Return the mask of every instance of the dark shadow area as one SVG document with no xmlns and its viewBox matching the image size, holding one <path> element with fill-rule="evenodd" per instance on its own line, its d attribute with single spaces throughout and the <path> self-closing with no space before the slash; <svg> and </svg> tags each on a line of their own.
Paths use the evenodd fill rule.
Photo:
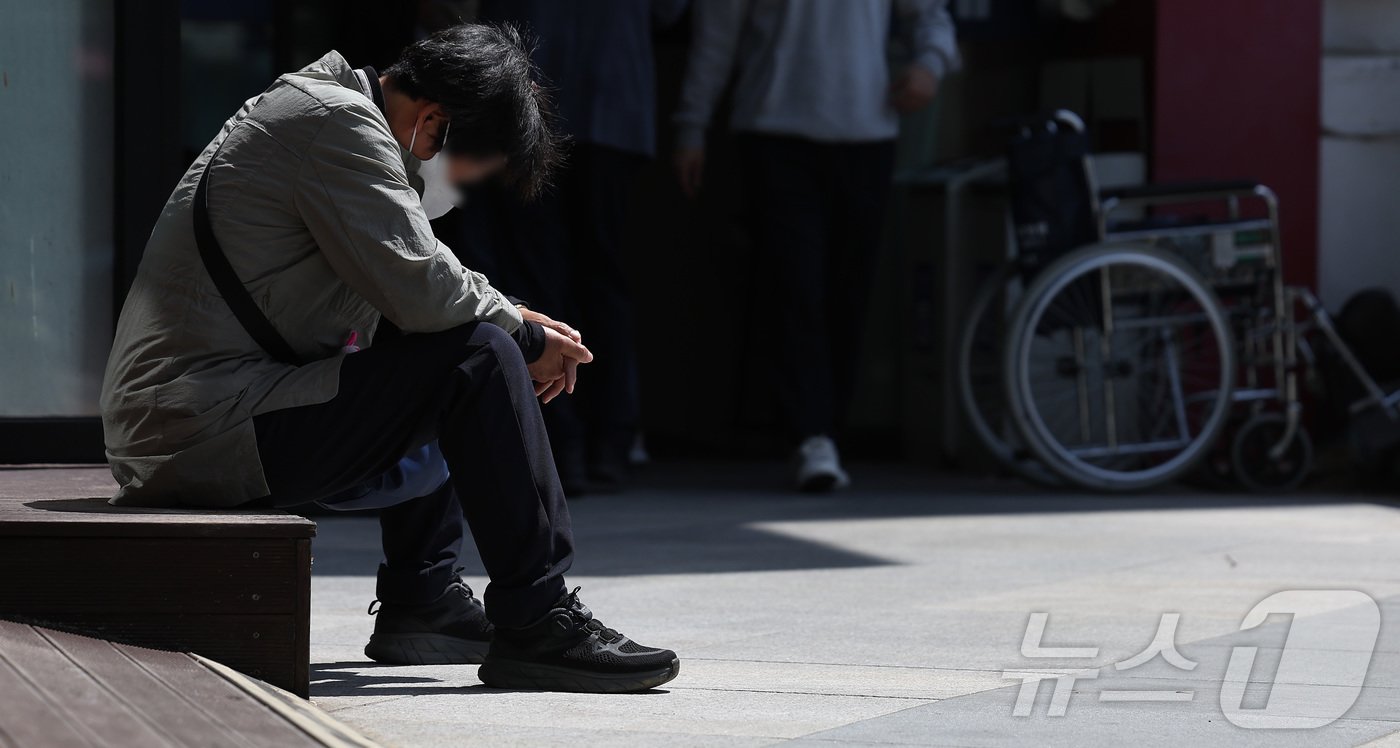
<svg viewBox="0 0 1400 748">
<path fill-rule="evenodd" d="M 461 692 L 462 688 L 427 685 L 442 682 L 437 679 L 417 676 L 380 674 L 376 672 L 389 669 L 372 661 L 367 660 L 360 662 L 313 663 L 310 667 L 311 692 L 313 697 L 380 695 L 421 695 Z"/>
<path fill-rule="evenodd" d="M 688 462 L 655 465 L 642 471 L 629 491 L 611 496 L 585 496 L 571 501 L 578 552 L 576 566 L 591 576 L 719 573 L 853 568 L 890 565 L 890 560 L 798 538 L 761 527 L 764 523 L 853 521 L 914 517 L 1287 507 L 1371 500 L 1363 496 L 1309 493 L 1268 496 L 1243 493 L 1210 493 L 1179 487 L 1135 495 L 1108 495 L 1038 489 L 1013 481 L 935 473 L 894 465 L 855 465 L 856 487 L 846 492 L 817 496 L 795 494 L 782 482 L 786 474 L 781 464 Z M 323 525 L 314 546 L 316 575 L 372 575 L 380 560 L 377 522 L 321 520 Z M 461 555 L 466 575 L 480 577 L 485 573 L 470 542 Z"/>
<path fill-rule="evenodd" d="M 176 507 L 146 507 L 116 506 L 108 503 L 107 498 L 77 498 L 73 499 L 46 499 L 24 502 L 24 506 L 35 510 L 57 512 L 90 514 L 143 515 L 217 515 L 221 516 L 236 515 L 265 515 L 276 512 L 266 509 L 235 508 L 215 509 L 180 508 Z"/>
<path fill-rule="evenodd" d="M 1074 489 L 1046 489 L 1016 479 L 928 469 L 897 463 L 854 463 L 852 470 L 858 481 L 850 491 L 822 496 L 808 496 L 792 492 L 787 482 L 788 474 L 784 463 L 683 461 L 653 465 L 639 473 L 633 485 L 636 490 L 707 492 L 719 500 L 730 494 L 750 498 L 755 494 L 817 514 L 811 518 L 829 519 L 839 517 L 868 518 L 909 514 L 917 516 L 1215 508 L 1323 505 L 1344 501 L 1393 505 L 1395 496 L 1360 491 L 1347 487 L 1329 485 L 1278 494 L 1256 494 L 1241 490 L 1222 490 L 1176 483 L 1148 491 L 1117 494 L 1097 493 Z"/>
<path fill-rule="evenodd" d="M 103 434 L 100 418 L 93 416 L 89 417 L 55 418 L 51 417 L 31 418 L 0 418 L 0 463 L 4 463 L 0 470 L 30 470 L 38 467 L 33 463 L 62 463 L 107 466 L 103 446 Z"/>
<path fill-rule="evenodd" d="M 33 465 L 0 468 L 0 499 L 27 501 L 41 499 L 58 499 L 91 498 L 105 501 L 112 496 L 117 487 L 109 469 L 105 467 L 64 465 L 43 466 Z"/>
<path fill-rule="evenodd" d="M 443 682 L 435 678 L 389 673 L 396 668 L 369 661 L 359 662 L 342 661 L 310 665 L 312 698 L 355 696 L 405 696 L 450 694 L 519 693 L 517 689 L 499 689 L 480 684 L 465 686 L 431 685 Z M 656 695 L 670 693 L 664 689 L 651 689 L 634 695 Z"/>
<path fill-rule="evenodd" d="M 48 499 L 23 502 L 25 507 L 41 511 L 112 514 L 141 513 L 152 511 L 144 508 L 120 507 L 109 504 L 106 499 L 94 498 L 54 499 Z"/>
<path fill-rule="evenodd" d="M 627 529 L 603 530 L 590 521 L 581 526 L 575 518 L 575 537 L 580 545 L 589 549 L 589 575 L 612 575 L 696 573 L 727 573 L 760 570 L 769 571 L 848 568 L 887 565 L 887 560 L 723 522 L 694 525 L 639 527 L 628 522 Z M 321 575 L 371 575 L 379 562 L 377 524 L 364 523 L 369 531 L 364 544 L 317 544 L 314 548 L 314 572 Z M 469 542 L 461 560 L 469 576 L 486 574 Z"/>
</svg>

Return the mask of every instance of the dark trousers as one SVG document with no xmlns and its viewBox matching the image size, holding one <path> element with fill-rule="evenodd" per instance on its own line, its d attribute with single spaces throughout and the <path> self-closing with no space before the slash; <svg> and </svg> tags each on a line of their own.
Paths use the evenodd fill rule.
<svg viewBox="0 0 1400 748">
<path fill-rule="evenodd" d="M 646 160 L 640 155 L 583 143 L 573 151 L 574 164 L 564 176 L 563 207 L 570 238 L 570 294 L 578 311 L 580 329 L 586 333 L 585 343 L 595 355 L 590 385 L 577 390 L 592 461 L 621 464 L 636 435 L 639 419 L 639 393 L 635 314 L 623 257 L 623 238 L 627 207 L 637 171 Z"/>
<path fill-rule="evenodd" d="M 753 225 L 762 293 L 774 306 L 779 402 L 787 428 L 794 439 L 834 434 L 851 398 L 858 366 L 871 282 L 879 248 L 894 159 L 894 142 L 824 143 L 801 138 L 747 133 L 737 139 L 744 171 L 746 202 Z"/>
<path fill-rule="evenodd" d="M 644 156 L 588 143 L 576 143 L 554 187 L 532 203 L 522 203 L 510 195 L 489 187 L 474 192 L 465 209 L 444 228 L 465 264 L 488 274 L 495 284 L 528 301 L 532 308 L 579 328 L 596 360 L 581 372 L 577 397 L 556 399 L 544 411 L 562 470 L 581 470 L 583 459 L 609 463 L 621 461 L 635 434 L 639 418 L 639 404 L 634 312 L 625 267 L 622 242 L 626 209 L 638 169 L 646 162 Z"/>
<path fill-rule="evenodd" d="M 498 326 L 477 322 L 438 333 L 399 336 L 347 356 L 341 367 L 338 395 L 326 403 L 271 412 L 254 418 L 260 456 L 274 506 L 286 507 L 326 499 L 365 483 L 393 468 L 406 453 L 436 438 L 452 478 L 438 490 L 381 512 L 384 558 L 378 577 L 378 597 L 385 602 L 423 603 L 440 596 L 455 575 L 464 515 L 491 581 L 484 594 L 488 617 L 499 626 L 519 627 L 539 619 L 564 592 L 563 576 L 573 560 L 570 520 L 532 383 L 516 341 Z"/>
</svg>

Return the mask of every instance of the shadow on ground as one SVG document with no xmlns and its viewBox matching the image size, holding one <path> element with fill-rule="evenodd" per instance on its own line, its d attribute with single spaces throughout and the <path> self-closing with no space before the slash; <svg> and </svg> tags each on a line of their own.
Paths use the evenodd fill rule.
<svg viewBox="0 0 1400 748">
<path fill-rule="evenodd" d="M 403 672 L 411 668 L 378 665 L 367 661 L 344 661 L 346 662 L 313 663 L 310 669 L 310 679 L 315 699 L 350 696 L 416 696 L 438 694 L 455 695 L 521 693 L 527 691 L 493 688 L 482 684 L 462 685 L 445 681 L 440 677 L 426 677 Z M 656 688 L 631 695 L 657 695 L 669 693 L 667 689 Z M 474 670 L 475 665 L 462 665 Z"/>
<path fill-rule="evenodd" d="M 1115 496 L 1035 489 L 1016 482 L 933 473 L 895 466 L 866 466 L 856 471 L 858 482 L 854 490 L 823 496 L 800 495 L 784 489 L 781 471 L 766 464 L 688 463 L 654 466 L 639 476 L 630 491 L 616 495 L 588 496 L 571 501 L 577 545 L 588 552 L 588 575 L 680 574 L 833 569 L 890 565 L 889 560 L 769 531 L 763 523 L 1001 514 L 1250 508 L 1336 503 L 1337 495 L 1301 493 L 1278 496 L 1202 492 L 1180 487 L 1144 494 Z M 315 517 L 324 525 L 315 545 L 317 575 L 371 575 L 380 560 L 377 523 L 360 514 Z M 485 573 L 470 546 L 462 553 L 469 575 Z M 1344 501 L 1371 501 L 1374 497 L 1355 496 Z"/>
</svg>

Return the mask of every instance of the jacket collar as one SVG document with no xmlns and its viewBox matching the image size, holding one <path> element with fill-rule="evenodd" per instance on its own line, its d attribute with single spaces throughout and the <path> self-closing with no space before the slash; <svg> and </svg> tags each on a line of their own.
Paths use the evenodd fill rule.
<svg viewBox="0 0 1400 748">
<path fill-rule="evenodd" d="M 357 70 L 356 73 L 363 77 L 364 82 L 368 89 L 368 93 L 375 104 L 387 120 L 387 111 L 384 96 L 377 71 L 371 66 L 366 66 Z"/>
<path fill-rule="evenodd" d="M 339 51 L 331 50 L 317 60 L 301 70 L 296 74 L 333 80 L 343 86 L 355 90 L 361 90 L 356 80 L 355 72 Z"/>
</svg>

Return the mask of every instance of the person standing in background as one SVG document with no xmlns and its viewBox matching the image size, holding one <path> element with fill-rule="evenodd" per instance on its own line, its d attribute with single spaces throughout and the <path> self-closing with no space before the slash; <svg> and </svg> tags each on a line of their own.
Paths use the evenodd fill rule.
<svg viewBox="0 0 1400 748">
<path fill-rule="evenodd" d="M 478 17 L 485 22 L 515 24 L 535 39 L 532 56 L 556 102 L 559 125 L 573 142 L 552 190 L 530 205 L 497 190 L 474 193 L 465 208 L 462 229 L 475 240 L 478 264 L 489 268 L 543 313 L 575 314 L 597 359 L 576 401 L 558 400 L 544 411 L 561 477 L 569 495 L 622 488 L 627 458 L 639 428 L 639 392 L 633 309 L 621 249 L 627 205 L 637 172 L 655 154 L 657 116 L 652 28 L 673 24 L 684 12 L 689 0 L 482 0 Z"/>
<path fill-rule="evenodd" d="M 850 402 L 860 349 L 860 337 L 892 173 L 899 114 L 920 110 L 932 101 L 941 78 L 961 64 L 946 0 L 705 0 L 694 5 L 692 41 L 680 104 L 674 118 L 679 137 L 674 161 L 683 192 L 692 197 L 701 189 L 705 159 L 705 130 L 732 74 L 736 77 L 730 128 L 735 131 L 744 184 L 766 284 L 776 305 L 779 399 L 786 425 L 796 445 L 796 486 L 802 491 L 823 492 L 850 484 L 834 442 L 839 418 Z M 890 43 L 897 32 L 913 57 L 891 72 Z"/>
</svg>

